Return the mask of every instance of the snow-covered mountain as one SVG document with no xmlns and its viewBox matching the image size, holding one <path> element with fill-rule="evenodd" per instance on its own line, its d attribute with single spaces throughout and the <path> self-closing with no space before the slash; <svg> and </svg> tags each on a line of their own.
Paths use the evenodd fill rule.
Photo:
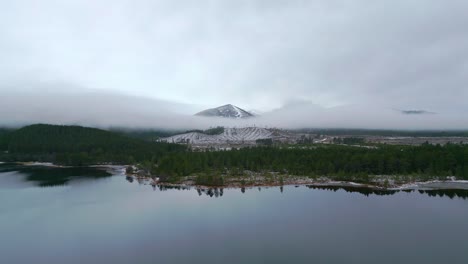
<svg viewBox="0 0 468 264">
<path fill-rule="evenodd" d="M 200 116 L 213 117 L 237 118 L 244 118 L 253 117 L 254 115 L 238 107 L 231 104 L 227 104 L 219 107 L 205 110 L 200 112 L 194 115 Z"/>
</svg>

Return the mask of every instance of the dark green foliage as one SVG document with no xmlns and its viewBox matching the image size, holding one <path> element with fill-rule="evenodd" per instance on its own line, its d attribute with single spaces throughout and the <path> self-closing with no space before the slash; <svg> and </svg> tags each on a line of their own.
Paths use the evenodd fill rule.
<svg viewBox="0 0 468 264">
<path fill-rule="evenodd" d="M 8 146 L 9 133 L 10 135 L 14 130 L 15 129 L 4 128 L 0 128 L 0 153 L 7 150 Z"/>
<path fill-rule="evenodd" d="M 343 138 L 333 138 L 333 143 L 339 144 L 354 145 L 360 145 L 365 143 L 365 139 L 361 137 L 345 137 Z"/>
<path fill-rule="evenodd" d="M 186 133 L 193 132 L 197 132 L 209 135 L 218 135 L 223 133 L 224 131 L 224 127 L 218 126 L 219 127 L 212 128 L 205 130 L 192 130 L 186 131 Z"/>
<path fill-rule="evenodd" d="M 88 128 L 77 126 L 67 126 L 45 125 L 33 125 L 22 128 L 0 137 L 0 147 L 4 150 L 0 154 L 0 159 L 7 161 L 50 161 L 54 163 L 80 166 L 84 165 L 111 162 L 109 163 L 125 164 L 148 160 L 156 162 L 163 156 L 169 152 L 180 151 L 185 150 L 185 147 L 179 145 L 164 143 L 147 142 L 107 131 L 93 128 Z"/>
<path fill-rule="evenodd" d="M 163 158 L 159 164 L 157 172 L 171 175 L 176 177 L 209 171 L 224 171 L 249 170 L 257 172 L 273 171 L 293 175 L 316 176 L 328 176 L 341 180 L 354 180 L 359 179 L 363 182 L 369 181 L 369 175 L 417 175 L 424 178 L 455 175 L 459 178 L 468 179 L 468 146 L 449 144 L 442 146 L 437 146 L 427 144 L 420 146 L 392 146 L 382 145 L 375 149 L 332 145 L 326 146 L 318 146 L 312 149 L 261 147 L 219 152 L 190 152 L 172 153 Z"/>
<path fill-rule="evenodd" d="M 215 128 L 211 128 L 204 131 L 203 133 L 210 135 L 218 135 L 224 133 L 224 127 L 219 126 Z"/>
<path fill-rule="evenodd" d="M 0 136 L 1 136 L 8 133 L 12 132 L 14 129 L 6 128 L 0 128 Z"/>
<path fill-rule="evenodd" d="M 269 146 L 273 145 L 273 140 L 270 138 L 266 139 L 258 139 L 256 140 L 256 144 L 265 146 Z"/>
<path fill-rule="evenodd" d="M 196 182 L 197 185 L 212 186 L 223 186 L 224 184 L 224 180 L 223 176 L 218 173 L 204 173 L 197 175 Z"/>
<path fill-rule="evenodd" d="M 161 138 L 168 137 L 182 133 L 184 132 L 182 131 L 175 131 L 163 130 L 141 129 L 119 129 L 115 128 L 110 130 L 111 132 L 115 132 L 130 137 L 140 139 L 147 141 L 155 141 Z"/>
</svg>

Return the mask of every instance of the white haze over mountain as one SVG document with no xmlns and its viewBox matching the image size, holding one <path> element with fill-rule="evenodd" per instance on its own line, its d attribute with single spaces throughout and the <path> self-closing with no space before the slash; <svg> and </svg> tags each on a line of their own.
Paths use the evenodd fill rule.
<svg viewBox="0 0 468 264">
<path fill-rule="evenodd" d="M 394 109 L 380 105 L 350 105 L 326 108 L 306 102 L 295 102 L 278 109 L 264 113 L 259 116 L 245 119 L 211 118 L 196 116 L 192 115 L 202 109 L 198 106 L 99 91 L 78 89 L 74 92 L 64 92 L 50 89 L 38 93 L 34 90 L 13 90 L 2 94 L 2 103 L 0 107 L 0 120 L 2 125 L 13 126 L 18 126 L 36 123 L 67 124 L 74 124 L 107 128 L 112 127 L 143 128 L 186 130 L 191 129 L 204 129 L 216 126 L 240 127 L 249 126 L 289 128 L 359 128 L 402 129 L 467 129 L 467 117 L 446 113 L 408 115 Z"/>
<path fill-rule="evenodd" d="M 312 0 L 269 1 L 263 0 L 215 1 L 211 0 L 189 1 L 167 0 L 58 0 L 14 0 L 0 3 L 0 125 L 20 125 L 39 122 L 88 125 L 172 128 L 203 128 L 219 125 L 239 126 L 248 125 L 284 127 L 336 127 L 414 129 L 468 129 L 468 30 L 467 1 L 411 0 L 378 1 Z M 254 109 L 262 116 L 249 120 L 214 120 L 192 117 L 195 112 L 231 103 L 246 110 Z"/>
</svg>

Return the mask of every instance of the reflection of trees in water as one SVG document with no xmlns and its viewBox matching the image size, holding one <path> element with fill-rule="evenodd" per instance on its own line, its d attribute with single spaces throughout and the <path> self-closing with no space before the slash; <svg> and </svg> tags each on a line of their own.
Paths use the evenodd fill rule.
<svg viewBox="0 0 468 264">
<path fill-rule="evenodd" d="M 206 188 L 208 189 L 201 188 L 197 188 L 197 191 L 200 197 L 202 194 L 206 194 L 208 196 L 213 197 L 213 196 L 217 198 L 218 197 L 222 197 L 224 193 L 224 189 L 222 188 Z"/>
<path fill-rule="evenodd" d="M 339 190 L 343 190 L 347 192 L 354 193 L 358 193 L 362 194 L 366 196 L 373 195 L 377 195 L 381 196 L 386 195 L 393 195 L 400 192 L 404 192 L 411 193 L 417 191 L 415 190 L 383 190 L 361 187 L 334 186 L 319 186 L 307 185 L 308 188 L 312 189 L 333 191 L 335 192 Z M 448 197 L 452 199 L 456 197 L 466 200 L 468 197 L 468 190 L 452 189 L 437 189 L 432 190 L 417 190 L 421 194 L 426 194 L 431 197 Z"/>
<path fill-rule="evenodd" d="M 175 186 L 159 185 L 155 185 L 153 186 L 161 191 L 174 190 L 191 190 L 191 187 L 187 186 Z"/>
<path fill-rule="evenodd" d="M 456 197 L 464 199 L 464 200 L 468 198 L 468 190 L 461 190 L 445 189 L 442 189 L 438 190 L 417 190 L 422 194 L 426 194 L 429 196 L 434 197 L 438 196 L 440 197 L 444 197 L 446 196 L 452 199 Z"/>
<path fill-rule="evenodd" d="M 343 190 L 347 192 L 354 193 L 356 192 L 362 194 L 366 196 L 368 196 L 372 194 L 379 195 L 392 195 L 398 192 L 397 190 L 382 190 L 374 189 L 363 187 L 357 187 L 337 186 L 321 186 L 307 185 L 308 188 L 313 189 L 324 190 L 333 191 L 335 192 L 339 190 Z"/>
<path fill-rule="evenodd" d="M 203 195 L 204 194 L 211 197 L 222 197 L 224 193 L 224 189 L 222 188 L 196 188 L 196 190 L 199 196 Z M 175 190 L 189 190 L 193 189 L 189 186 L 176 186 L 158 185 L 154 185 L 152 188 L 156 190 L 156 188 L 160 190 L 160 191 Z"/>
<path fill-rule="evenodd" d="M 417 192 L 421 194 L 426 194 L 431 197 L 449 197 L 450 199 L 459 198 L 464 199 L 464 200 L 468 198 L 468 190 L 440 189 L 442 190 L 385 190 L 375 189 L 363 187 L 341 186 L 322 186 L 306 185 L 309 189 L 320 190 L 334 191 L 343 190 L 350 193 L 358 193 L 362 194 L 366 196 L 375 195 L 381 196 L 388 195 L 393 195 L 402 192 L 410 193 Z M 179 190 L 179 191 L 195 189 L 199 196 L 205 195 L 211 197 L 222 197 L 224 193 L 224 188 L 213 188 L 208 187 L 204 188 L 198 187 L 197 188 L 189 186 L 176 186 L 158 185 L 154 185 L 152 189 L 161 191 L 174 190 Z M 240 190 L 242 193 L 246 193 L 246 188 L 241 186 Z M 284 191 L 284 186 L 279 186 L 280 193 Z M 261 189 L 260 187 L 255 187 L 259 192 Z M 255 190 L 255 188 L 248 189 Z M 295 186 L 297 188 L 301 186 Z"/>
<path fill-rule="evenodd" d="M 24 181 L 31 182 L 36 186 L 43 187 L 66 186 L 73 180 L 99 179 L 109 177 L 113 175 L 102 168 L 84 167 L 58 167 L 36 166 L 25 166 L 14 164 L 0 165 L 0 172 L 16 171 L 24 175 Z"/>
</svg>

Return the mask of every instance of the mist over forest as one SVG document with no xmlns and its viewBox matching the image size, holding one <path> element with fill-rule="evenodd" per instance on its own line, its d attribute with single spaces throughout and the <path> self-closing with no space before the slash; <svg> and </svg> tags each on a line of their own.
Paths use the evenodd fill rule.
<svg viewBox="0 0 468 264">
<path fill-rule="evenodd" d="M 72 92 L 52 90 L 40 92 L 34 90 L 29 92 L 17 91 L 2 92 L 2 103 L 0 107 L 0 126 L 15 127 L 38 123 L 61 124 L 72 124 L 105 128 L 117 127 L 121 128 L 178 130 L 201 129 L 218 126 L 235 127 L 255 126 L 262 127 L 275 127 L 287 129 L 308 128 L 357 128 L 368 129 L 439 130 L 468 129 L 468 115 L 441 111 L 428 114 L 423 113 L 408 114 L 390 106 L 369 104 L 363 105 L 345 105 L 333 107 L 324 107 L 308 102 L 296 102 L 292 104 L 287 104 L 282 107 L 258 114 L 254 117 L 245 119 L 213 118 L 194 116 L 196 112 L 203 110 L 203 106 L 186 104 L 129 95 L 91 90 L 81 90 Z"/>
</svg>

